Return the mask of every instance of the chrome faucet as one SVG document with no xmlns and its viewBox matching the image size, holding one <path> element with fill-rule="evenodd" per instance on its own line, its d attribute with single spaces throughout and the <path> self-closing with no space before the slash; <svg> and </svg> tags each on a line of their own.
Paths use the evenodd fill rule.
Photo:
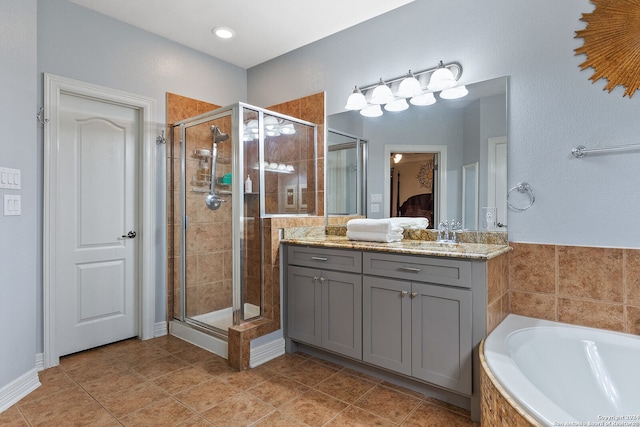
<svg viewBox="0 0 640 427">
<path fill-rule="evenodd" d="M 437 242 L 446 242 L 457 243 L 457 234 L 461 229 L 461 223 L 453 219 L 449 222 L 445 220 L 439 223 L 438 228 L 438 233 Z"/>
<path fill-rule="evenodd" d="M 460 221 L 451 220 L 451 228 L 452 236 L 450 241 L 454 243 L 457 243 L 457 235 L 458 231 L 461 231 L 461 225 Z"/>
<path fill-rule="evenodd" d="M 442 221 L 439 223 L 438 230 L 438 234 L 437 241 L 440 242 L 444 242 L 448 241 L 448 233 L 449 235 L 448 229 L 448 225 L 446 221 Z"/>
</svg>

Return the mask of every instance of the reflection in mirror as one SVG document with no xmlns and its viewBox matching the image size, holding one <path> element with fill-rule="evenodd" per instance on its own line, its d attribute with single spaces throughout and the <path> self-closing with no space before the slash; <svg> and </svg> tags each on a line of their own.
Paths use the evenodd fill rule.
<svg viewBox="0 0 640 427">
<path fill-rule="evenodd" d="M 437 166 L 439 162 L 439 153 L 400 153 L 390 152 L 390 208 L 391 216 L 398 217 L 402 216 L 411 217 L 426 217 L 429 221 L 428 228 L 433 228 L 434 220 L 434 211 L 438 210 L 439 198 L 437 194 L 438 184 L 437 173 Z"/>
<path fill-rule="evenodd" d="M 463 166 L 463 173 L 462 180 L 463 184 L 462 191 L 462 225 L 463 229 L 477 229 L 478 225 L 478 162 L 474 162 Z"/>
<path fill-rule="evenodd" d="M 391 168 L 390 153 L 437 153 L 439 164 L 434 174 L 433 201 L 433 223 L 436 227 L 439 221 L 450 220 L 463 221 L 463 166 L 477 162 L 477 202 L 474 209 L 479 218 L 483 207 L 492 206 L 497 208 L 497 222 L 506 226 L 507 220 L 506 216 L 507 166 L 506 162 L 507 132 L 507 76 L 468 85 L 469 94 L 464 98 L 453 100 L 438 99 L 436 104 L 422 107 L 412 106 L 407 110 L 395 113 L 387 112 L 381 117 L 365 118 L 356 111 L 350 111 L 328 116 L 329 127 L 361 136 L 368 141 L 369 156 L 369 170 L 366 181 L 370 192 L 366 215 L 372 218 L 397 216 L 397 191 L 392 197 Z M 479 225 L 472 220 L 471 208 L 465 204 L 465 210 L 470 209 L 464 216 L 469 218 L 467 229 L 477 229 Z M 419 180 L 418 174 L 412 175 L 402 175 L 401 183 Z M 401 196 L 400 205 L 406 202 Z M 341 188 L 333 189 L 328 191 L 341 191 Z M 415 194 L 424 194 L 429 192 L 423 191 Z"/>
<path fill-rule="evenodd" d="M 365 203 L 364 198 L 366 191 L 366 152 L 367 142 L 355 136 L 329 129 L 327 141 L 327 161 L 326 172 L 327 190 L 326 194 L 327 200 L 327 214 L 332 215 L 363 215 Z"/>
</svg>

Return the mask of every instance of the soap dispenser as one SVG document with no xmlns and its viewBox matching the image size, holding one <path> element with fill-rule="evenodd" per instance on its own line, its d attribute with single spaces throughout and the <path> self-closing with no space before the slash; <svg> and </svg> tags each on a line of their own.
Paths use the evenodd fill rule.
<svg viewBox="0 0 640 427">
<path fill-rule="evenodd" d="M 245 190 L 244 188 L 245 193 L 251 193 L 252 191 L 252 181 L 249 175 L 248 175 L 246 180 L 245 183 Z"/>
</svg>

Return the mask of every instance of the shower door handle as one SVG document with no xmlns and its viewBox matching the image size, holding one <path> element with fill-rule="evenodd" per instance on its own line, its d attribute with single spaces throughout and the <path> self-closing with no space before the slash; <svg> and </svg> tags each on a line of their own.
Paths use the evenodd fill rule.
<svg viewBox="0 0 640 427">
<path fill-rule="evenodd" d="M 130 231 L 125 235 L 120 236 L 123 238 L 134 239 L 136 236 L 137 235 L 135 231 Z"/>
</svg>

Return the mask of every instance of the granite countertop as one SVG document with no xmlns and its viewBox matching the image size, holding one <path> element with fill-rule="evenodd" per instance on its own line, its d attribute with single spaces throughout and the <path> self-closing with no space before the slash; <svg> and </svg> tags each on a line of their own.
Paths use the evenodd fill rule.
<svg viewBox="0 0 640 427">
<path fill-rule="evenodd" d="M 404 254 L 485 260 L 499 256 L 512 250 L 508 245 L 473 243 L 444 243 L 432 241 L 404 239 L 400 242 L 384 243 L 349 240 L 346 236 L 323 235 L 305 236 L 290 237 L 283 239 L 281 243 L 296 245 L 315 246 L 319 247 L 375 251 Z"/>
</svg>

